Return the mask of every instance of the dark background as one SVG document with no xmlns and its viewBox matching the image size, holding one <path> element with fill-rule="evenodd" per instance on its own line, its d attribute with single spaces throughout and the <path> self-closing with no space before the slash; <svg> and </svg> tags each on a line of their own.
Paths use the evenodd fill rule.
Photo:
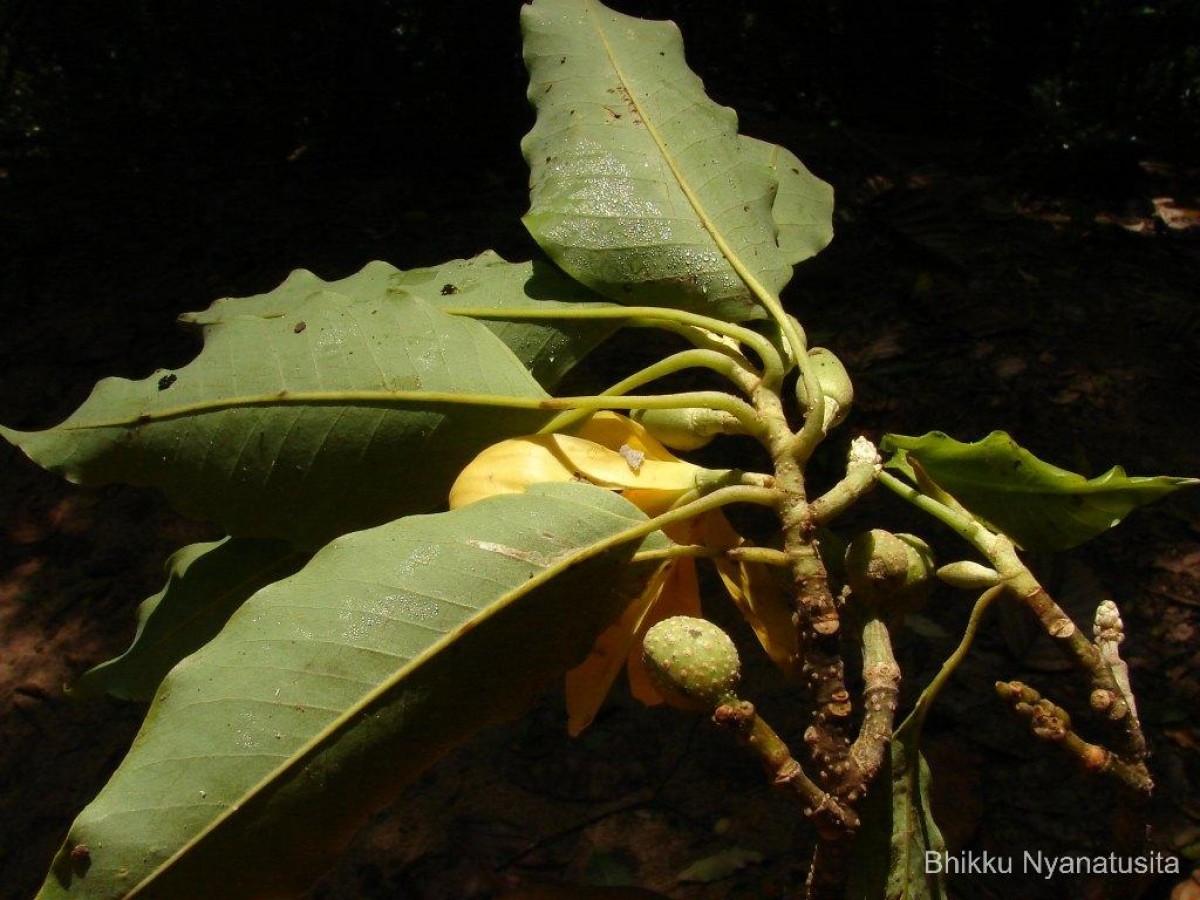
<svg viewBox="0 0 1200 900">
<path fill-rule="evenodd" d="M 1119 462 L 1138 474 L 1199 475 L 1200 251 L 1200 5 L 1192 2 L 723 2 L 614 2 L 622 11 L 680 23 L 691 63 L 715 99 L 738 109 L 746 133 L 784 143 L 838 191 L 837 239 L 801 270 L 786 297 L 816 340 L 836 349 L 856 379 L 856 411 L 813 470 L 817 480 L 835 477 L 849 435 L 941 429 L 968 440 L 1002 427 L 1045 458 L 1092 476 Z M 187 361 L 197 348 L 171 321 L 217 297 L 271 290 L 296 266 L 339 278 L 378 258 L 409 268 L 494 249 L 513 260 L 536 252 L 520 225 L 528 177 L 517 145 L 534 118 L 525 101 L 516 2 L 278 2 L 0 1 L 0 422 L 31 429 L 59 422 L 102 376 L 139 377 Z M 560 700 L 550 696 L 524 724 L 491 733 L 448 759 L 370 830 L 316 897 L 483 898 L 516 881 L 633 882 L 692 898 L 791 896 L 804 880 L 806 828 L 748 764 L 685 714 L 647 712 L 620 699 L 583 742 L 564 742 Z M 214 536 L 206 526 L 179 521 L 154 494 L 120 488 L 77 489 L 39 471 L 5 445 L 0 465 L 0 897 L 30 897 L 67 825 L 121 758 L 143 712 L 130 704 L 66 699 L 62 683 L 127 646 L 136 603 L 161 587 L 160 561 L 184 543 Z M 1039 748 L 998 707 L 989 690 L 996 678 L 1023 677 L 1068 705 L 1087 701 L 1012 617 L 986 629 L 973 662 L 940 702 L 926 732 L 942 822 L 955 848 L 1104 853 L 1111 793 Z M 1154 847 L 1195 857 L 1200 846 L 1200 684 L 1200 504 L 1185 496 L 1140 514 L 1042 578 L 1086 611 L 1101 583 L 1120 599 L 1131 637 L 1126 646 L 1155 755 Z M 905 633 L 906 703 L 951 649 L 967 612 L 961 594 L 934 605 L 925 634 Z M 753 848 L 765 861 L 712 884 L 676 885 L 685 865 L 732 845 Z M 750 689 L 782 730 L 798 725 L 785 688 L 751 665 Z M 854 522 L 938 534 L 880 496 Z M 641 338 L 605 349 L 601 364 L 630 367 L 655 350 Z M 1012 881 L 958 882 L 965 897 L 1017 897 Z M 1084 895 L 1084 883 L 1021 886 L 1021 897 Z M 1121 898 L 1169 884 L 1121 886 Z"/>
<path fill-rule="evenodd" d="M 19 175 L 65 165 L 116 174 L 160 170 L 189 178 L 249 165 L 276 165 L 303 146 L 309 165 L 418 166 L 440 177 L 487 160 L 505 172 L 515 163 L 514 142 L 529 121 L 522 98 L 515 2 L 262 2 L 250 4 L 172 0 L 99 4 L 70 0 L 51 4 L 16 0 L 0 9 L 0 152 Z M 744 100 L 743 112 L 773 111 L 800 122 L 988 141 L 997 153 L 1135 145 L 1183 156 L 1196 150 L 1200 129 L 1200 8 L 1186 0 L 1138 3 L 1097 0 L 1020 0 L 1008 3 L 925 0 L 900 5 L 851 0 L 799 3 L 627 2 L 614 5 L 639 16 L 676 19 L 687 37 L 689 57 L 726 100 Z"/>
</svg>

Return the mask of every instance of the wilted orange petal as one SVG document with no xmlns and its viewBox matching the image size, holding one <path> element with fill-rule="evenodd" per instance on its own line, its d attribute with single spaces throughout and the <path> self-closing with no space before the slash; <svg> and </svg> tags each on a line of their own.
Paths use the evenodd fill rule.
<svg viewBox="0 0 1200 900">
<path fill-rule="evenodd" d="M 587 658 L 566 674 L 566 705 L 568 713 L 568 732 L 573 737 L 578 736 L 592 721 L 609 692 L 639 633 L 644 633 L 643 620 L 659 599 L 671 574 L 673 560 L 668 560 L 659 567 L 647 583 L 640 596 L 628 605 L 618 620 L 600 634 Z"/>
<path fill-rule="evenodd" d="M 792 619 L 793 609 L 765 564 L 752 562 L 734 562 L 718 555 L 713 560 L 723 583 L 735 604 L 755 633 L 761 645 L 775 664 L 786 673 L 794 672 L 799 661 L 798 634 Z M 719 509 L 699 518 L 700 542 L 715 549 L 726 549 L 745 545 L 749 543 L 737 533 Z"/>
</svg>

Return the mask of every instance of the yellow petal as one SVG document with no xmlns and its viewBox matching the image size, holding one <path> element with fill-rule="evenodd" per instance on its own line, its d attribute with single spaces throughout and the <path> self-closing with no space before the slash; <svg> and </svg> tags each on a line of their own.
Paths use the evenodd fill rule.
<svg viewBox="0 0 1200 900">
<path fill-rule="evenodd" d="M 643 618 L 627 657 L 627 673 L 631 694 L 647 706 L 659 705 L 665 700 L 651 682 L 642 659 L 641 644 L 646 631 L 662 620 L 674 616 L 701 617 L 699 589 L 694 558 L 682 556 L 672 561 L 669 574 L 658 599 Z"/>
<path fill-rule="evenodd" d="M 522 493 L 529 484 L 551 482 L 569 482 L 577 479 L 573 469 L 546 447 L 535 442 L 533 438 L 516 438 L 499 442 L 484 449 L 460 473 L 450 491 L 449 505 L 452 510 L 488 497 L 503 494 Z"/>
<path fill-rule="evenodd" d="M 688 462 L 676 459 L 664 460 L 651 458 L 643 451 L 624 445 L 618 450 L 613 450 L 592 441 L 572 435 L 552 434 L 529 436 L 502 441 L 485 449 L 463 469 L 450 491 L 450 508 L 457 508 L 492 495 L 522 492 L 529 484 L 581 480 L 612 489 L 638 489 L 679 494 L 695 487 L 697 475 L 706 471 Z"/>
<path fill-rule="evenodd" d="M 648 517 L 652 518 L 666 512 L 679 497 L 681 492 L 675 491 L 628 489 L 621 492 L 622 496 L 643 511 Z M 687 537 L 690 527 L 690 521 L 667 526 L 663 530 L 672 540 L 678 543 L 690 543 Z"/>
<path fill-rule="evenodd" d="M 792 619 L 793 609 L 767 565 L 755 562 L 733 561 L 718 555 L 713 560 L 724 586 L 770 658 L 785 673 L 792 674 L 799 665 L 798 633 Z M 750 543 L 735 531 L 722 513 L 718 510 L 700 517 L 700 542 L 714 549 L 729 549 Z"/>
<path fill-rule="evenodd" d="M 647 459 L 670 461 L 678 459 L 669 450 L 656 439 L 639 423 L 626 416 L 608 410 L 597 412 L 572 432 L 577 436 L 594 442 L 613 450 L 618 450 L 623 446 L 627 446 L 636 451 L 643 453 Z"/>
<path fill-rule="evenodd" d="M 694 560 L 688 556 L 666 561 L 655 573 L 639 597 L 627 607 L 623 614 L 599 636 L 587 658 L 578 666 L 568 672 L 566 678 L 566 702 L 568 713 L 568 732 L 576 737 L 592 722 L 622 667 L 626 667 L 632 695 L 647 705 L 657 705 L 664 700 L 650 682 L 641 659 L 641 642 L 646 632 L 657 622 L 675 615 L 700 616 L 699 590 Z"/>
<path fill-rule="evenodd" d="M 639 633 L 644 633 L 642 622 L 652 607 L 657 603 L 670 574 L 672 561 L 666 561 L 657 569 L 638 598 L 628 605 L 618 620 L 600 634 L 587 658 L 580 664 L 566 674 L 566 704 L 568 715 L 568 732 L 573 737 L 578 736 L 593 720 L 626 660 Z"/>
<path fill-rule="evenodd" d="M 655 459 L 627 444 L 616 451 L 588 439 L 560 434 L 539 436 L 529 439 L 546 447 L 564 464 L 594 484 L 605 487 L 624 489 L 643 489 L 680 492 L 694 488 L 696 484 L 696 476 L 704 470 L 685 461 L 675 459 L 667 460 Z"/>
</svg>

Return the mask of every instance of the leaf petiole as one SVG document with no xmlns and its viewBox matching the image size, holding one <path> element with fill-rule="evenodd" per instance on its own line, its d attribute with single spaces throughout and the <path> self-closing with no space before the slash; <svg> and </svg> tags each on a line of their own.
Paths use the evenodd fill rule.
<svg viewBox="0 0 1200 900">
<path fill-rule="evenodd" d="M 632 564 L 681 558 L 687 557 L 694 558 L 707 558 L 720 555 L 722 551 L 702 545 L 676 545 L 666 548 L 642 551 L 635 553 L 631 560 Z"/>
<path fill-rule="evenodd" d="M 538 310 L 474 307 L 442 307 L 440 311 L 453 315 L 483 319 L 518 320 L 625 320 L 630 327 L 653 327 L 676 331 L 676 326 L 691 326 L 733 339 L 752 350 L 763 361 L 764 379 L 780 381 L 785 373 L 784 364 L 777 351 L 767 338 L 748 328 L 696 313 L 668 308 L 629 306 L 625 307 L 602 307 L 595 309 L 556 309 Z"/>
<path fill-rule="evenodd" d="M 937 519 L 949 527 L 988 558 L 993 558 L 996 540 L 996 535 L 964 511 L 960 512 L 923 493 L 919 489 L 904 482 L 885 470 L 881 470 L 876 477 L 879 482 L 913 505 Z"/>
<path fill-rule="evenodd" d="M 623 396 L 629 391 L 649 382 L 686 369 L 696 367 L 708 368 L 724 376 L 739 386 L 743 384 L 747 376 L 754 377 L 733 358 L 714 350 L 693 349 L 676 353 L 617 382 L 602 392 L 599 396 Z M 554 418 L 541 429 L 539 433 L 552 433 L 560 431 L 585 417 L 588 411 L 583 409 L 575 409 Z"/>
<path fill-rule="evenodd" d="M 570 410 L 707 408 L 728 412 L 742 423 L 747 434 L 764 440 L 766 430 L 756 411 L 748 404 L 729 394 L 719 391 L 695 391 L 661 395 L 605 395 L 552 398 L 536 401 L 532 408 Z"/>
</svg>

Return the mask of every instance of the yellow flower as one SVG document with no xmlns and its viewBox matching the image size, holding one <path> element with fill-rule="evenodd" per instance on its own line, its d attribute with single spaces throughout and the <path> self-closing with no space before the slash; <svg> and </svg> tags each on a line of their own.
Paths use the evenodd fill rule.
<svg viewBox="0 0 1200 900">
<path fill-rule="evenodd" d="M 624 664 L 632 695 L 649 707 L 665 702 L 645 671 L 640 647 L 645 633 L 659 621 L 677 615 L 699 617 L 701 613 L 695 558 L 684 556 L 665 561 L 648 581 L 639 597 L 629 604 L 619 618 L 600 634 L 588 657 L 580 665 L 566 673 L 566 699 L 569 733 L 575 737 L 592 722 Z M 767 566 L 760 563 L 737 561 L 718 555 L 711 557 L 728 592 L 772 661 L 785 673 L 793 674 L 799 663 L 797 630 L 792 623 L 792 606 Z M 709 511 L 685 523 L 672 536 L 675 541 L 722 551 L 750 543 L 735 531 L 720 510 Z"/>
<path fill-rule="evenodd" d="M 460 474 L 450 491 L 449 502 L 451 510 L 497 494 L 519 493 L 534 483 L 582 481 L 617 490 L 651 517 L 665 511 L 679 497 L 697 486 L 697 477 L 713 475 L 707 470 L 675 457 L 639 424 L 624 416 L 605 411 L 595 414 L 573 434 L 534 435 L 504 440 L 483 450 Z"/>
<path fill-rule="evenodd" d="M 582 481 L 618 491 L 650 517 L 660 515 L 700 484 L 726 473 L 711 471 L 675 457 L 640 424 L 627 417 L 608 411 L 596 413 L 569 434 L 534 435 L 506 440 L 484 449 L 461 473 L 451 489 L 449 505 L 453 509 L 499 494 L 522 492 L 533 483 Z M 701 612 L 695 559 L 687 555 L 665 560 L 615 622 L 599 635 L 587 659 L 566 674 L 566 695 L 569 733 L 576 736 L 590 724 L 623 666 L 627 672 L 631 693 L 648 706 L 664 702 L 645 672 L 640 650 L 643 635 L 657 622 L 675 615 L 699 617 Z M 773 661 L 786 672 L 792 669 L 798 656 L 790 607 L 766 566 L 714 556 L 714 562 L 726 588 Z M 725 550 L 747 544 L 718 509 L 663 529 L 675 543 Z"/>
</svg>

